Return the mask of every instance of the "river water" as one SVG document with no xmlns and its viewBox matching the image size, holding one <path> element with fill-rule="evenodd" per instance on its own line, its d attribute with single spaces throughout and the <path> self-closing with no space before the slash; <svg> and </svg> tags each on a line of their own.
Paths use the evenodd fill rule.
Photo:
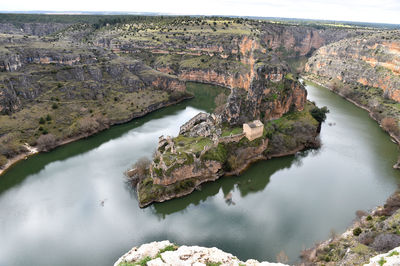
<svg viewBox="0 0 400 266">
<path fill-rule="evenodd" d="M 153 113 L 124 125 L 116 126 L 89 138 L 66 145 L 48 153 L 38 155 L 17 164 L 0 178 L 0 265 L 110 265 L 133 246 L 148 242 L 167 239 L 181 245 L 215 246 L 233 254 L 243 260 L 250 258 L 275 261 L 277 253 L 284 251 L 290 262 L 295 262 L 301 250 L 329 237 L 332 232 L 342 233 L 355 217 L 356 210 L 367 210 L 383 203 L 400 182 L 400 172 L 391 169 L 397 157 L 398 148 L 365 112 L 325 89 L 310 83 L 307 87 L 310 98 L 320 106 L 328 106 L 330 112 L 321 132 L 322 148 L 290 156 L 256 163 L 240 176 L 222 178 L 215 182 L 203 185 L 201 190 L 186 197 L 140 209 L 134 194 L 125 183 L 123 174 L 139 157 L 152 155 L 160 135 L 177 135 L 180 125 L 202 110 L 211 112 L 213 99 L 221 90 L 213 86 L 194 84 L 190 85 L 197 98 Z M 228 205 L 223 197 L 231 191 L 234 204 Z"/>
</svg>

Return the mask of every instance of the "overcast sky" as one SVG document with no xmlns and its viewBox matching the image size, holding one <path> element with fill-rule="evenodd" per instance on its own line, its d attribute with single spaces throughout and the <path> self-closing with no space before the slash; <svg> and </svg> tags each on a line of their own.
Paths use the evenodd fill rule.
<svg viewBox="0 0 400 266">
<path fill-rule="evenodd" d="M 256 16 L 271 17 L 281 17 L 338 20 L 391 23 L 400 24 L 400 0 L 246 0 L 200 0 L 192 1 L 188 0 L 184 1 L 180 0 L 66 0 L 1 0 L 0 5 L 0 11 L 30 11 L 35 10 L 58 11 L 95 11 L 156 12 L 177 14 L 220 15 Z"/>
</svg>

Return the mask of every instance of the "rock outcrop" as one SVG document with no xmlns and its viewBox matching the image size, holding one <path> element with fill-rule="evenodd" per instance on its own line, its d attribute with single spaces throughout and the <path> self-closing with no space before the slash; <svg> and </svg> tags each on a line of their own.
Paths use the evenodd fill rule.
<svg viewBox="0 0 400 266">
<path fill-rule="evenodd" d="M 203 266 L 210 265 L 237 266 L 241 265 L 252 266 L 283 266 L 286 264 L 277 263 L 261 262 L 251 259 L 245 262 L 241 261 L 233 255 L 214 247 L 210 248 L 195 246 L 178 246 L 166 240 L 165 241 L 155 242 L 144 244 L 139 247 L 134 247 L 115 262 L 114 266 L 118 266 L 125 263 L 130 263 L 135 264 L 146 263 L 147 266 L 165 266 L 194 265 Z"/>
<path fill-rule="evenodd" d="M 223 115 L 222 119 L 227 122 L 232 126 L 236 126 L 255 119 L 260 119 L 266 121 L 278 118 L 290 111 L 302 111 L 306 102 L 307 93 L 304 87 L 297 81 L 293 78 L 292 74 L 288 72 L 282 67 L 271 67 L 265 64 L 255 64 L 254 78 L 247 92 L 240 90 L 233 90 L 228 99 L 227 106 Z"/>
<path fill-rule="evenodd" d="M 30 35 L 43 36 L 48 35 L 66 28 L 72 24 L 62 23 L 58 23 L 54 22 L 56 23 L 22 23 L 18 24 L 6 23 L 0 23 L 0 33 L 10 34 L 23 35 Z"/>
</svg>

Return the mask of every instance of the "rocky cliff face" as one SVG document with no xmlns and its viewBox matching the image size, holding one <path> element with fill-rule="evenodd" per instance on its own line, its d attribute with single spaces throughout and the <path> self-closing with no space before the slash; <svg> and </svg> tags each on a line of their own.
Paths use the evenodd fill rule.
<svg viewBox="0 0 400 266">
<path fill-rule="evenodd" d="M 72 24 L 56 23 L 21 23 L 17 26 L 16 24 L 8 23 L 0 23 L 0 33 L 11 34 L 24 35 L 28 35 L 45 36 L 66 28 Z"/>
<path fill-rule="evenodd" d="M 306 97 L 307 93 L 304 87 L 297 81 L 293 78 L 292 74 L 288 72 L 281 66 L 271 67 L 265 64 L 256 64 L 253 79 L 247 93 L 240 90 L 233 90 L 228 100 L 222 119 L 230 124 L 231 126 L 240 125 L 247 121 L 258 119 L 265 121 L 278 118 L 290 111 L 302 111 L 306 102 Z"/>
<path fill-rule="evenodd" d="M 259 262 L 256 260 L 250 259 L 245 262 L 241 261 L 233 255 L 220 250 L 217 248 L 210 248 L 195 246 L 178 246 L 166 240 L 166 241 L 155 242 L 144 244 L 139 247 L 134 247 L 115 262 L 114 266 L 125 265 L 125 263 L 136 264 L 140 265 L 144 263 L 149 266 L 172 265 L 197 265 L 201 266 L 210 265 L 237 265 L 256 266 L 260 265 L 267 266 L 284 266 L 284 264 L 279 263 Z"/>
<path fill-rule="evenodd" d="M 8 43 L 4 51 L 0 51 L 0 114 L 8 114 L 20 110 L 24 104 L 31 102 L 49 91 L 57 90 L 57 95 L 65 100 L 76 100 L 82 98 L 88 100 L 98 100 L 110 95 L 110 87 L 114 90 L 130 92 L 151 88 L 169 92 L 184 92 L 185 84 L 175 76 L 157 71 L 146 65 L 141 61 L 130 58 L 122 57 L 97 48 L 92 49 L 85 45 L 81 45 L 77 48 L 64 48 L 65 43 L 59 43 L 52 45 L 46 41 L 42 41 L 34 37 L 17 39 L 12 42 L 0 38 L 3 43 Z"/>
<path fill-rule="evenodd" d="M 352 84 L 360 84 L 367 86 L 381 88 L 383 91 L 383 96 L 394 100 L 400 102 L 400 36 L 399 32 L 390 32 L 388 33 L 373 34 L 368 36 L 351 38 L 336 42 L 321 48 L 309 59 L 306 65 L 305 70 L 316 75 L 333 79 L 337 79 L 345 83 Z"/>
<path fill-rule="evenodd" d="M 347 38 L 357 35 L 364 30 L 360 30 L 348 31 L 335 28 L 318 29 L 311 27 L 302 26 L 278 25 L 269 24 L 262 27 L 261 36 L 261 40 L 267 47 L 278 50 L 286 56 L 309 56 L 316 50 L 325 45 Z"/>
</svg>

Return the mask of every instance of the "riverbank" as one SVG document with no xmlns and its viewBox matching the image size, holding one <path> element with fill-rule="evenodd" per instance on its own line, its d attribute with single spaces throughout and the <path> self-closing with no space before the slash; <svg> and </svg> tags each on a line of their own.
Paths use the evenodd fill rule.
<svg viewBox="0 0 400 266">
<path fill-rule="evenodd" d="M 109 128 L 112 126 L 127 123 L 134 119 L 142 117 L 150 113 L 160 109 L 166 107 L 177 104 L 183 101 L 194 98 L 194 96 L 190 94 L 187 94 L 182 97 L 176 100 L 163 102 L 151 105 L 147 107 L 144 111 L 132 113 L 132 115 L 128 118 L 123 119 L 119 120 L 110 120 L 109 123 L 102 127 L 95 128 L 94 130 L 89 133 L 87 133 L 57 141 L 50 149 L 44 152 L 47 152 L 56 148 L 67 144 L 73 142 L 89 137 Z M 37 147 L 33 147 L 26 143 L 24 145 L 26 151 L 13 157 L 8 159 L 7 163 L 0 169 L 0 177 L 10 169 L 14 165 L 20 161 L 44 151 L 40 151 Z"/>
<path fill-rule="evenodd" d="M 350 97 L 350 96 L 343 93 L 339 90 L 334 88 L 329 85 L 328 81 L 323 78 L 322 77 L 318 78 L 313 75 L 303 75 L 302 78 L 307 81 L 314 83 L 327 89 L 331 91 L 357 106 L 358 107 L 363 109 L 367 111 L 372 119 L 376 121 L 381 128 L 386 132 L 387 132 L 393 141 L 398 144 L 400 149 L 400 136 L 393 131 L 399 129 L 384 127 L 382 124 L 382 118 L 378 117 L 377 113 L 380 113 L 374 110 L 369 106 L 364 104 L 358 99 L 354 97 Z M 400 170 L 400 154 L 397 163 L 392 167 Z"/>
</svg>

